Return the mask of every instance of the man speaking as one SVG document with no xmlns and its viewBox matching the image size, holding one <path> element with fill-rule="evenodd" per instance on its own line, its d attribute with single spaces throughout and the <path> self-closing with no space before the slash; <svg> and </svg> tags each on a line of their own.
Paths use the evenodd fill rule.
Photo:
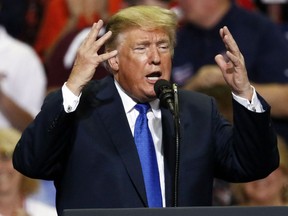
<svg viewBox="0 0 288 216">
<path fill-rule="evenodd" d="M 101 20 L 94 24 L 90 32 L 80 47 L 70 76 L 62 88 L 48 95 L 39 114 L 23 133 L 13 155 L 13 162 L 16 169 L 29 177 L 53 180 L 57 191 L 56 202 L 57 211 L 60 216 L 64 209 L 95 208 L 119 208 L 211 205 L 213 177 L 217 177 L 227 181 L 238 182 L 249 181 L 265 177 L 278 166 L 279 159 L 275 134 L 270 118 L 270 107 L 250 84 L 242 55 L 227 27 L 220 28 L 220 36 L 227 49 L 226 56 L 218 55 L 214 58 L 222 71 L 223 75 L 233 94 L 233 103 L 234 125 L 230 124 L 218 113 L 214 99 L 205 95 L 190 91 L 182 91 L 178 93 L 180 128 L 180 145 L 176 149 L 175 140 L 176 135 L 173 112 L 166 106 L 162 106 L 154 90 L 155 83 L 159 80 L 169 80 L 171 72 L 171 63 L 175 41 L 175 31 L 177 27 L 177 19 L 175 14 L 169 10 L 153 6 L 137 6 L 124 9 L 113 16 L 107 24 L 107 33 L 97 40 L 97 35 L 103 24 Z M 98 81 L 91 81 L 95 70 L 104 61 L 112 75 Z M 98 54 L 98 50 L 105 44 L 105 54 Z M 175 172 L 178 172 L 176 191 L 175 188 Z M 175 190 L 177 194 L 177 199 L 175 204 Z M 178 158 L 178 164 L 174 162 Z"/>
</svg>

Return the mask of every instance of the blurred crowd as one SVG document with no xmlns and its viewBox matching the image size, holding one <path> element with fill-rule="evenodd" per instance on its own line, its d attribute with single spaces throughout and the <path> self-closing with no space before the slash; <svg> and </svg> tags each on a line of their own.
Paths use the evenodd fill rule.
<svg viewBox="0 0 288 216">
<path fill-rule="evenodd" d="M 233 125 L 233 117 L 231 113 L 231 94 L 225 85 L 220 71 L 213 60 L 215 55 L 225 50 L 219 36 L 219 28 L 227 24 L 245 58 L 249 77 L 256 89 L 272 106 L 272 115 L 279 138 L 279 145 L 281 161 L 279 168 L 265 179 L 254 182 L 238 184 L 231 184 L 215 179 L 214 192 L 214 205 L 287 205 L 288 201 L 288 51 L 288 0 L 178 0 L 71 0 L 0 0 L 0 158 L 0 215 L 6 216 L 15 215 L 46 215 L 42 212 L 54 211 L 55 193 L 53 183 L 49 181 L 36 181 L 35 189 L 24 193 L 21 188 L 22 180 L 16 180 L 9 191 L 11 181 L 5 180 L 5 175 L 11 171 L 11 150 L 16 144 L 21 133 L 37 114 L 40 110 L 44 97 L 50 92 L 61 87 L 68 77 L 76 55 L 77 49 L 87 34 L 93 23 L 100 19 L 106 22 L 109 17 L 122 8 L 141 4 L 156 5 L 174 10 L 179 19 L 179 28 L 174 56 L 171 80 L 181 88 L 196 91 L 200 91 L 215 97 L 221 112 Z M 31 214 L 26 202 L 26 197 L 44 205 L 37 211 Z M 97 68 L 94 78 L 99 79 L 108 74 L 103 65 Z M 16 137 L 8 141 L 5 137 Z M 99 36 L 105 32 L 104 27 Z M 7 142 L 10 146 L 6 147 Z"/>
</svg>

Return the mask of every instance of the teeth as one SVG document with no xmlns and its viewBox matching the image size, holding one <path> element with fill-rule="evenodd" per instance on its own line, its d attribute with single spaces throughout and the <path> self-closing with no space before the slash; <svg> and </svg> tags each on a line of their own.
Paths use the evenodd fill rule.
<svg viewBox="0 0 288 216">
<path fill-rule="evenodd" d="M 152 81 L 157 80 L 160 78 L 158 77 L 146 77 L 150 80 L 154 80 Z"/>
</svg>

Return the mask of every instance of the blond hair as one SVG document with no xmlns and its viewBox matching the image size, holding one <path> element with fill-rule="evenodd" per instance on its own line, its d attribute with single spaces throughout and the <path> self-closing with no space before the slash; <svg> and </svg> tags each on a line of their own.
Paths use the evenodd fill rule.
<svg viewBox="0 0 288 216">
<path fill-rule="evenodd" d="M 111 17 L 107 24 L 106 31 L 112 31 L 112 35 L 105 45 L 105 50 L 110 51 L 116 49 L 118 36 L 122 33 L 130 29 L 135 28 L 139 28 L 146 31 L 150 31 L 158 29 L 164 30 L 167 34 L 169 38 L 171 45 L 171 53 L 173 54 L 176 41 L 177 17 L 173 11 L 156 6 L 149 6 L 142 5 L 136 6 L 126 8 L 120 11 Z"/>
<path fill-rule="evenodd" d="M 0 131 L 0 156 L 3 158 L 8 159 L 12 159 L 13 152 L 17 143 L 21 137 L 21 133 L 17 130 L 12 128 L 1 128 Z M 39 184 L 38 180 L 29 178 L 23 175 L 23 176 L 20 187 L 20 193 L 25 197 L 34 193 L 38 190 Z"/>
</svg>

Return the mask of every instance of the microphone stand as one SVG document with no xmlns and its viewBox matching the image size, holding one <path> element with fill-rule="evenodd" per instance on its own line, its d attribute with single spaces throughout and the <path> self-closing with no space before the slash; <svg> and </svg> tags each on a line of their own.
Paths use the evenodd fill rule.
<svg viewBox="0 0 288 216">
<path fill-rule="evenodd" d="M 175 139 L 175 165 L 174 184 L 173 205 L 175 207 L 179 206 L 178 205 L 178 187 L 179 187 L 178 183 L 179 177 L 179 172 L 180 154 L 180 121 L 179 112 L 178 93 L 178 89 L 176 84 L 175 83 L 172 85 L 174 96 L 174 109 L 175 111 L 173 116 L 174 118 Z"/>
</svg>

